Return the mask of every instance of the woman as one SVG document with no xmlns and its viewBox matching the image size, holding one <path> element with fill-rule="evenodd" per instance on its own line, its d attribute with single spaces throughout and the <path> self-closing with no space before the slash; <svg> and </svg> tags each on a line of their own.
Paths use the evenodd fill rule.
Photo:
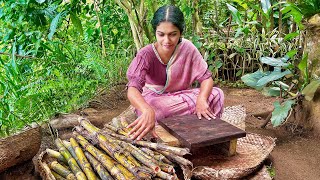
<svg viewBox="0 0 320 180">
<path fill-rule="evenodd" d="M 155 13 L 151 23 L 155 32 L 157 41 L 142 48 L 137 54 L 130 65 L 127 73 L 127 77 L 129 81 L 127 85 L 128 89 L 127 95 L 130 102 L 136 109 L 138 118 L 127 127 L 133 127 L 130 132 L 131 138 L 139 140 L 145 136 L 150 130 L 154 137 L 157 137 L 154 126 L 157 120 L 171 116 L 178 116 L 192 114 L 197 114 L 198 118 L 204 117 L 209 120 L 214 119 L 222 115 L 224 97 L 223 93 L 219 88 L 213 87 L 213 81 L 211 72 L 207 69 L 207 65 L 197 48 L 189 41 L 181 37 L 185 26 L 183 13 L 176 6 L 161 6 Z M 194 81 L 200 82 L 200 88 L 189 89 Z"/>
</svg>

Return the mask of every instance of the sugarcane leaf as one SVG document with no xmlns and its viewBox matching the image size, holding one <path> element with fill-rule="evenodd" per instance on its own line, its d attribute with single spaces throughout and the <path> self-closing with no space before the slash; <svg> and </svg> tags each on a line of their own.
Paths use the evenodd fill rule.
<svg viewBox="0 0 320 180">
<path fill-rule="evenodd" d="M 282 106 L 279 102 L 279 101 L 274 102 L 274 111 L 272 113 L 271 122 L 274 127 L 276 127 L 282 124 L 287 117 L 288 115 L 288 113 L 291 108 L 294 103 L 295 105 L 295 100 L 288 100 L 284 102 Z"/>
<path fill-rule="evenodd" d="M 281 78 L 286 75 L 291 74 L 291 71 L 289 70 L 287 70 L 283 72 L 275 71 L 271 72 L 269 75 L 263 77 L 257 81 L 256 85 L 260 87 L 265 85 L 270 82 L 274 81 Z"/>
<path fill-rule="evenodd" d="M 260 59 L 261 63 L 262 63 L 273 66 L 283 67 L 287 67 L 289 64 L 282 61 L 286 59 L 281 59 L 270 57 L 261 57 Z"/>
<path fill-rule="evenodd" d="M 320 85 L 320 79 L 316 80 L 311 81 L 311 83 L 306 86 L 302 91 L 302 93 L 305 97 L 306 100 L 311 101 L 313 98 L 315 93 L 319 87 Z"/>
<path fill-rule="evenodd" d="M 245 84 L 258 90 L 260 90 L 264 87 L 262 86 L 258 86 L 257 84 L 258 80 L 267 75 L 271 73 L 268 71 L 269 72 L 264 72 L 260 70 L 257 70 L 257 71 L 253 73 L 247 74 L 241 77 L 241 79 Z"/>
</svg>

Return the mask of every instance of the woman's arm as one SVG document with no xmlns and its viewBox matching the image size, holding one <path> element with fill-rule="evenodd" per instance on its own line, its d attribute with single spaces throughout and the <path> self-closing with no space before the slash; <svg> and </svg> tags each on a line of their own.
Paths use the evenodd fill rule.
<svg viewBox="0 0 320 180">
<path fill-rule="evenodd" d="M 206 119 L 211 120 L 211 118 L 215 119 L 216 117 L 216 116 L 211 110 L 208 103 L 208 98 L 210 95 L 212 91 L 213 85 L 213 80 L 211 77 L 207 79 L 202 81 L 200 87 L 200 92 L 197 99 L 196 106 L 196 114 L 200 120 L 203 115 Z"/>
<path fill-rule="evenodd" d="M 132 130 L 128 133 L 130 134 L 132 139 L 136 139 L 139 140 L 143 138 L 149 131 L 152 131 L 152 136 L 157 137 L 156 133 L 155 132 L 155 112 L 153 108 L 145 101 L 139 90 L 134 87 L 128 87 L 128 91 L 127 95 L 129 100 L 132 105 L 142 113 L 137 119 L 128 126 L 128 128 L 132 127 Z"/>
</svg>

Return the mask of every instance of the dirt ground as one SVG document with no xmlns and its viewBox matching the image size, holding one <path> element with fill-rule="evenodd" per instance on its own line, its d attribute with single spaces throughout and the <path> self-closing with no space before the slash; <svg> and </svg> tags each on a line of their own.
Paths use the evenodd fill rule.
<svg viewBox="0 0 320 180">
<path fill-rule="evenodd" d="M 247 116 L 246 119 L 246 131 L 271 136 L 277 138 L 276 146 L 265 164 L 271 165 L 271 170 L 275 175 L 274 179 L 279 180 L 316 180 L 320 179 L 320 172 L 319 168 L 320 164 L 320 135 L 310 131 L 298 131 L 301 133 L 292 133 L 292 131 L 285 130 L 285 127 L 278 128 L 274 128 L 269 124 L 264 130 L 259 127 L 263 123 L 263 119 L 267 117 L 268 113 L 272 110 L 272 105 L 276 98 L 265 97 L 255 90 L 249 89 L 243 89 L 223 88 L 225 95 L 225 106 L 243 105 L 246 109 Z M 90 107 L 78 111 L 77 114 L 86 115 L 91 121 L 100 122 L 107 122 L 125 110 L 129 106 L 129 102 L 125 99 L 125 93 L 122 87 L 115 89 L 109 93 L 101 94 L 89 104 Z M 34 180 L 41 179 L 35 170 L 31 160 L 20 165 L 15 166 L 0 174 L 0 179 L 7 180 L 17 179 L 30 180 Z M 41 149 L 52 145 L 52 139 L 44 129 L 44 136 Z M 58 133 L 62 136 L 68 136 L 68 132 L 72 131 L 67 129 Z"/>
</svg>

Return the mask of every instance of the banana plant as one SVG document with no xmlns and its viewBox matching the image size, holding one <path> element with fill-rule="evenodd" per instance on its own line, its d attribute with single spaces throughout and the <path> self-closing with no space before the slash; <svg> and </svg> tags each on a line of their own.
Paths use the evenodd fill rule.
<svg viewBox="0 0 320 180">
<path fill-rule="evenodd" d="M 292 111 L 295 106 L 303 100 L 312 100 L 316 91 L 320 85 L 320 79 L 318 78 L 310 79 L 310 73 L 309 75 L 307 60 L 309 56 L 305 55 L 297 66 L 296 66 L 288 60 L 292 57 L 298 52 L 294 50 L 287 53 L 287 55 L 281 58 L 265 57 L 260 58 L 261 63 L 264 64 L 269 65 L 273 71 L 260 69 L 253 73 L 247 74 L 241 77 L 242 81 L 247 85 L 256 89 L 267 95 L 280 97 L 280 100 L 274 102 L 274 109 L 271 118 L 271 122 L 275 128 L 276 127 L 284 123 L 290 114 L 289 112 Z"/>
</svg>

